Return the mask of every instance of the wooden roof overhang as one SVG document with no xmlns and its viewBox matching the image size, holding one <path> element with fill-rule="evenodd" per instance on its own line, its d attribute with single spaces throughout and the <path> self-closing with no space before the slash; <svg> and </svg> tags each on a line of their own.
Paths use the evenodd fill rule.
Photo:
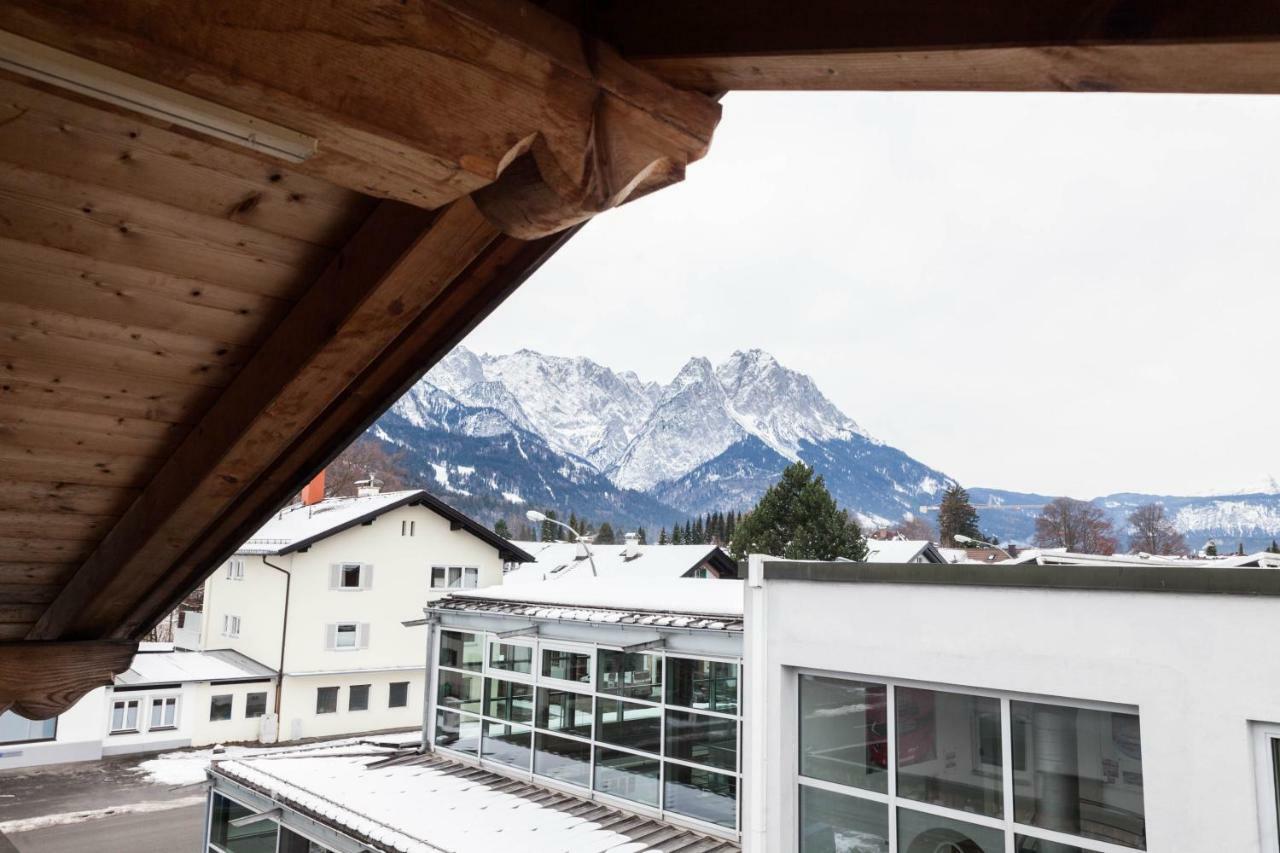
<svg viewBox="0 0 1280 853">
<path fill-rule="evenodd" d="M 140 636 L 594 214 L 676 182 L 707 150 L 721 110 L 712 95 L 736 88 L 1031 89 L 1274 92 L 1280 84 L 1277 1 L 1244 0 L 1224 10 L 1203 0 L 1092 3 L 932 0 L 784 4 L 701 0 L 533 4 L 516 0 L 204 0 L 198 4 L 153 0 L 0 0 L 0 144 L 0 705 L 37 719 L 56 714 L 127 666 Z M 252 119 L 241 135 L 184 118 L 187 108 Z M 168 106 L 157 111 L 148 96 L 110 97 L 140 80 Z"/>
</svg>

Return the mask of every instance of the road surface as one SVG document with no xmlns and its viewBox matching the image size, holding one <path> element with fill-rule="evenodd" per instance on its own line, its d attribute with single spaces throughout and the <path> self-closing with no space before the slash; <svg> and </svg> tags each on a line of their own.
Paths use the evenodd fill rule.
<svg viewBox="0 0 1280 853">
<path fill-rule="evenodd" d="M 6 841 L 0 837 L 0 853 L 139 853 L 198 853 L 202 848 L 204 805 L 200 804 L 147 813 L 127 813 L 9 835 Z"/>
</svg>

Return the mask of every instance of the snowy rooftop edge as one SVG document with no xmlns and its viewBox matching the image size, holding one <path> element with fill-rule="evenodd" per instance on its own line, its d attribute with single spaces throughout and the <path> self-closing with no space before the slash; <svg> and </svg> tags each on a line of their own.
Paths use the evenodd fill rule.
<svg viewBox="0 0 1280 853">
<path fill-rule="evenodd" d="M 740 580 L 692 578 L 607 578 L 597 577 L 545 581 L 541 583 L 493 587 L 452 594 L 435 603 L 455 602 L 465 607 L 468 603 L 545 606 L 573 609 L 593 609 L 624 613 L 663 614 L 677 616 L 711 616 L 741 619 L 744 613 L 745 582 Z"/>
</svg>

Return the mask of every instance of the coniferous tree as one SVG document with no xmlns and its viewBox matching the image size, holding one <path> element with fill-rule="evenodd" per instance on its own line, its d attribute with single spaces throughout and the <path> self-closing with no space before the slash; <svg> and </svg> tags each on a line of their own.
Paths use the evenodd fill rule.
<svg viewBox="0 0 1280 853">
<path fill-rule="evenodd" d="M 942 544 L 947 547 L 956 547 L 955 536 L 959 534 L 978 540 L 982 539 L 978 524 L 978 514 L 972 505 L 967 491 L 958 484 L 954 484 L 945 491 L 940 507 L 938 523 Z"/>
<path fill-rule="evenodd" d="M 857 523 L 844 510 L 840 510 L 825 486 L 824 479 L 801 461 L 785 469 L 780 480 L 766 491 L 755 508 L 737 524 L 730 550 L 735 559 L 743 559 L 750 553 L 761 553 L 793 559 L 833 560 L 839 557 L 855 560 L 864 560 L 867 551 L 865 540 Z"/>
<path fill-rule="evenodd" d="M 644 527 L 640 526 L 637 530 L 637 543 L 641 545 L 647 545 L 647 534 Z"/>
<path fill-rule="evenodd" d="M 691 521 L 687 519 L 685 523 L 683 539 L 684 544 L 695 544 L 693 537 L 693 530 Z"/>
<path fill-rule="evenodd" d="M 1236 555 L 1239 556 L 1245 556 L 1245 552 L 1244 547 L 1242 542 L 1238 544 Z"/>
<path fill-rule="evenodd" d="M 1210 557 L 1218 557 L 1218 551 L 1216 542 L 1210 541 L 1206 546 L 1204 550 L 1205 556 Z"/>
<path fill-rule="evenodd" d="M 594 541 L 599 544 L 610 545 L 615 544 L 615 535 L 612 526 L 606 521 L 601 524 L 598 530 Z"/>
<path fill-rule="evenodd" d="M 671 537 L 671 544 L 676 545 L 684 544 L 683 541 L 683 534 L 681 525 L 677 523 L 673 525 Z"/>
<path fill-rule="evenodd" d="M 580 533 L 584 532 L 582 522 L 577 518 L 575 513 L 572 510 L 567 522 L 570 527 L 576 532 Z"/>
<path fill-rule="evenodd" d="M 705 542 L 705 531 L 702 518 L 700 515 L 696 520 L 692 532 L 692 544 L 700 544 Z"/>
<path fill-rule="evenodd" d="M 507 539 L 511 539 L 511 534 L 506 521 L 504 518 L 499 518 L 494 525 L 494 531 L 497 535 Z"/>
<path fill-rule="evenodd" d="M 1273 539 L 1270 545 L 1266 550 L 1270 553 L 1280 554 L 1280 543 L 1277 542 L 1277 540 Z"/>
<path fill-rule="evenodd" d="M 660 545 L 665 545 L 669 544 L 668 535 L 665 526 L 660 529 L 660 533 L 658 543 Z"/>
<path fill-rule="evenodd" d="M 735 514 L 732 510 L 726 515 L 723 544 L 727 546 L 731 541 L 734 535 L 736 527 Z"/>
<path fill-rule="evenodd" d="M 547 517 L 541 524 L 540 540 L 544 542 L 554 542 L 559 538 L 558 533 L 561 529 L 558 525 L 551 523 L 558 518 L 554 509 L 546 509 L 543 514 Z"/>
</svg>

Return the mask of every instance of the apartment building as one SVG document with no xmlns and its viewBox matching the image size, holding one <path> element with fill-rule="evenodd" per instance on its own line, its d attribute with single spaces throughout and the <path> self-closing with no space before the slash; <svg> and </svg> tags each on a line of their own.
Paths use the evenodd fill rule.
<svg viewBox="0 0 1280 853">
<path fill-rule="evenodd" d="M 188 620 L 197 623 L 201 649 L 231 648 L 281 671 L 273 707 L 280 709 L 269 722 L 278 722 L 277 739 L 284 740 L 418 727 L 421 720 L 424 683 L 421 635 L 401 623 L 420 617 L 424 604 L 453 590 L 476 589 L 502 583 L 503 565 L 533 559 L 522 550 L 422 490 L 382 493 L 365 488 L 359 496 L 318 499 L 322 488 L 308 487 L 304 502 L 280 511 L 206 581 L 203 614 L 185 614 L 179 639 L 195 634 Z"/>
</svg>

